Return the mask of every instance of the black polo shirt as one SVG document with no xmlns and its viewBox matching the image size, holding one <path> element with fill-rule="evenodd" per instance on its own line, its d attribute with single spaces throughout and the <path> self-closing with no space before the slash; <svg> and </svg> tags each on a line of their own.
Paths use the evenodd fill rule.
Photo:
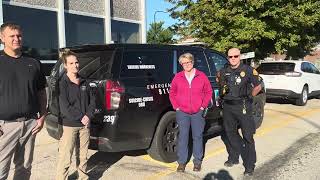
<svg viewBox="0 0 320 180">
<path fill-rule="evenodd" d="M 21 117 L 25 117 L 34 116 L 39 110 L 39 102 L 37 94 L 39 90 L 43 90 L 46 86 L 46 79 L 43 72 L 41 70 L 41 63 L 36 60 L 22 55 L 18 58 L 16 58 L 9 56 L 2 51 L 0 53 L 0 119 L 9 121 Z"/>
</svg>

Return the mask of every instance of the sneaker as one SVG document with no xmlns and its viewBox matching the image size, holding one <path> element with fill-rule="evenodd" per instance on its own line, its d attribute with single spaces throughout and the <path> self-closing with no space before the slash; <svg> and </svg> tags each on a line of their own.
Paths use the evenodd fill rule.
<svg viewBox="0 0 320 180">
<path fill-rule="evenodd" d="M 179 172 L 184 172 L 185 170 L 186 165 L 184 164 L 179 164 L 176 171 Z"/>
<path fill-rule="evenodd" d="M 227 160 L 224 164 L 224 166 L 229 167 L 231 167 L 235 165 L 239 164 L 239 161 L 235 161 Z"/>
<path fill-rule="evenodd" d="M 250 169 L 246 169 L 244 172 L 244 176 L 253 176 L 254 170 L 252 169 L 248 170 Z"/>
<path fill-rule="evenodd" d="M 201 171 L 201 164 L 194 164 L 193 171 L 197 172 Z"/>
</svg>

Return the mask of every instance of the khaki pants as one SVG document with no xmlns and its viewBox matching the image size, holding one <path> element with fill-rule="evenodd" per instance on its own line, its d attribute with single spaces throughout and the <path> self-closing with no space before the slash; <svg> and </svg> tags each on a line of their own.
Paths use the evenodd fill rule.
<svg viewBox="0 0 320 180">
<path fill-rule="evenodd" d="M 89 143 L 90 133 L 89 128 L 85 127 L 71 127 L 63 126 L 63 132 L 59 142 L 59 157 L 58 161 L 57 170 L 56 180 L 65 180 L 68 178 L 69 168 L 71 163 L 71 159 L 73 152 L 74 148 L 79 148 L 79 165 L 77 169 L 79 175 L 79 179 L 89 179 L 86 169 L 87 167 L 87 156 Z M 79 147 L 76 146 L 77 140 L 79 140 Z"/>
<path fill-rule="evenodd" d="M 35 135 L 32 135 L 32 129 L 36 126 L 37 122 L 35 119 L 31 119 L 27 120 L 27 122 L 25 118 L 20 118 L 13 121 L 8 121 L 0 120 L 0 124 L 1 128 L 4 133 L 0 138 L 0 180 L 4 180 L 7 179 L 9 173 L 11 161 L 13 156 L 14 156 L 13 162 L 15 166 L 13 180 L 26 180 L 30 179 L 33 156 L 35 140 Z"/>
</svg>

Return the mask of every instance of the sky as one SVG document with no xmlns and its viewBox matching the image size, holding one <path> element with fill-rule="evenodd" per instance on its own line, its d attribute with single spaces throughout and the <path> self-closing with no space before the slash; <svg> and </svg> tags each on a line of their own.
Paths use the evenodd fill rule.
<svg viewBox="0 0 320 180">
<path fill-rule="evenodd" d="M 154 20 L 154 15 L 155 11 L 166 11 L 167 9 L 172 7 L 172 4 L 169 3 L 164 0 L 146 0 L 147 10 L 147 29 L 149 29 L 150 25 Z M 156 22 L 163 21 L 164 21 L 164 27 L 167 27 L 175 23 L 175 20 L 170 17 L 168 13 L 161 12 L 157 12 L 155 18 L 156 18 Z"/>
</svg>

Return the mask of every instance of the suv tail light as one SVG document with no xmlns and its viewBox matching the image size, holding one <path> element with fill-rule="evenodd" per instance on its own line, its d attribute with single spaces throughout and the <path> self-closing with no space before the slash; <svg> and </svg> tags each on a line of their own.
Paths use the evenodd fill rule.
<svg viewBox="0 0 320 180">
<path fill-rule="evenodd" d="M 285 76 L 292 77 L 300 77 L 302 74 L 299 72 L 287 72 L 286 71 Z"/>
<path fill-rule="evenodd" d="M 122 93 L 124 93 L 125 89 L 121 86 L 119 81 L 117 81 L 107 80 L 105 86 L 105 105 L 107 110 L 113 110 L 118 109 L 120 105 L 121 97 Z"/>
</svg>

